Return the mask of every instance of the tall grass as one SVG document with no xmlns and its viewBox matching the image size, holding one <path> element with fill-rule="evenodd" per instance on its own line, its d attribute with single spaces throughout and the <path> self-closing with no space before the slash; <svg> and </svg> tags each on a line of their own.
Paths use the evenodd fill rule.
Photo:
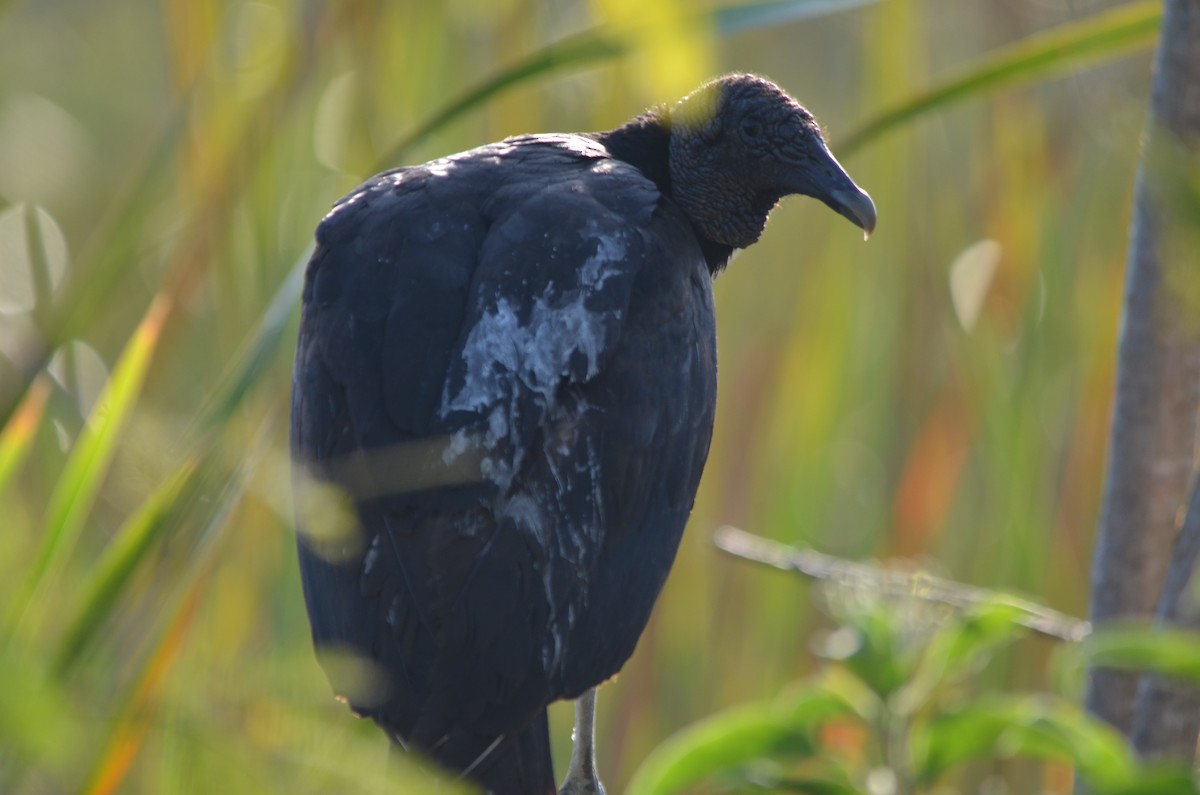
<svg viewBox="0 0 1200 795">
<path fill-rule="evenodd" d="M 1038 3 L 764 2 L 696 8 L 684 2 L 357 2 L 317 4 L 286 0 L 139 3 L 102 0 L 88 3 L 0 2 L 0 201 L 0 323 L 0 789 L 12 792 L 411 792 L 425 773 L 386 762 L 383 738 L 333 701 L 311 654 L 292 550 L 286 447 L 290 356 L 299 278 L 314 226 L 332 201 L 377 167 L 432 157 L 518 132 L 605 128 L 724 69 L 766 72 L 805 101 L 846 148 L 845 165 L 876 198 L 882 223 L 869 244 L 812 201 L 780 207 L 763 243 L 743 255 L 717 284 L 722 370 L 718 430 L 691 528 L 647 636 L 619 679 L 600 695 L 600 766 L 617 792 L 650 749 L 683 724 L 747 699 L 768 697 L 812 665 L 806 638 L 825 621 L 802 585 L 716 557 L 708 537 L 723 522 L 852 557 L 903 556 L 962 580 L 1024 591 L 1069 612 L 1082 613 L 1112 370 L 1126 212 L 1157 5 L 1072 4 L 1070 13 Z M 1016 684 L 1040 677 L 1043 648 L 1013 652 L 991 675 Z M 101 393 L 82 374 L 84 360 L 104 364 Z M 570 715 L 556 710 L 553 731 L 564 755 Z"/>
</svg>

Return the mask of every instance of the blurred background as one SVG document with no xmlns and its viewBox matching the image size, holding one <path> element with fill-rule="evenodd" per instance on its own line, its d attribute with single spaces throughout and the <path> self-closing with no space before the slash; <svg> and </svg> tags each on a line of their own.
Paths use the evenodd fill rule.
<svg viewBox="0 0 1200 795">
<path fill-rule="evenodd" d="M 0 681 L 0 788 L 20 792 L 383 792 L 396 772 L 381 734 L 335 702 L 312 653 L 294 558 L 286 432 L 299 277 L 313 228 L 334 200 L 375 171 L 526 132 L 607 129 L 726 70 L 769 75 L 816 113 L 842 163 L 877 202 L 880 226 L 870 241 L 814 201 L 789 199 L 775 213 L 763 239 L 715 282 L 722 372 L 713 452 L 677 563 L 637 653 L 600 696 L 598 741 L 602 776 L 617 794 L 650 750 L 684 725 L 734 704 L 768 698 L 815 667 L 810 645 L 830 623 L 806 581 L 720 555 L 710 538 L 723 523 L 790 544 L 1018 593 L 1082 616 L 1103 468 L 1131 187 L 1147 93 L 1151 34 L 1073 68 L 1036 71 L 932 105 L 873 137 L 851 138 L 872 120 L 1041 33 L 1089 23 L 1121 4 L 1088 0 L 885 0 L 878 2 L 691 3 L 684 0 L 160 0 L 0 0 Z M 1025 640 L 985 673 L 1003 688 L 1045 686 L 1049 642 Z M 551 716 L 560 773 L 569 753 L 571 706 L 559 705 Z M 1067 773 L 1051 766 L 1036 774 L 1045 791 L 1063 792 Z"/>
</svg>

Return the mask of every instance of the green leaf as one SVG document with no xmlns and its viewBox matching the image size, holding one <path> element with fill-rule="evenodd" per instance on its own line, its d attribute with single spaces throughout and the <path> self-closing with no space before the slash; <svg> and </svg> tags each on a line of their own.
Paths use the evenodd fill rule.
<svg viewBox="0 0 1200 795">
<path fill-rule="evenodd" d="M 933 697 L 934 692 L 944 684 L 958 682 L 975 673 L 988 662 L 997 650 L 1014 640 L 1025 631 L 1021 623 L 1026 614 L 999 594 L 996 601 L 973 605 L 962 614 L 948 621 L 937 633 L 925 649 L 918 669 L 891 701 L 892 709 L 903 714 L 912 714 Z"/>
<path fill-rule="evenodd" d="M 826 649 L 825 656 L 838 661 L 881 700 L 886 700 L 909 680 L 918 661 L 920 649 L 925 645 L 916 638 L 920 631 L 895 615 L 889 603 L 871 599 L 859 601 L 846 600 L 845 604 L 835 605 L 831 599 L 831 609 L 844 625 L 834 636 L 839 640 Z"/>
<path fill-rule="evenodd" d="M 821 779 L 806 778 L 802 779 L 781 779 L 761 782 L 773 791 L 799 793 L 806 795 L 861 795 L 862 791 L 850 785 L 838 782 Z"/>
<path fill-rule="evenodd" d="M 958 74 L 880 113 L 858 127 L 833 148 L 842 156 L 846 156 L 894 129 L 921 116 L 1001 88 L 1038 81 L 1149 48 L 1154 44 L 1162 14 L 1161 2 L 1149 0 L 1125 5 L 1023 40 L 994 52 Z"/>
<path fill-rule="evenodd" d="M 1111 668 L 1150 672 L 1200 683 L 1200 635 L 1190 632 L 1153 626 L 1126 626 L 1102 629 L 1096 632 L 1082 643 L 1078 652 L 1084 656 L 1092 667 Z"/>
<path fill-rule="evenodd" d="M 1185 765 L 1179 764 L 1140 770 L 1134 782 L 1111 786 L 1092 786 L 1099 795 L 1194 795 L 1200 791 L 1193 773 Z"/>
<path fill-rule="evenodd" d="M 840 695 L 828 691 L 819 682 L 787 701 L 744 706 L 716 715 L 682 731 L 659 746 L 636 772 L 627 790 L 628 795 L 660 795 L 681 791 L 702 780 L 737 770 L 756 760 L 798 759 L 813 756 L 817 750 L 815 731 L 832 718 L 853 716 L 853 711 Z"/>
<path fill-rule="evenodd" d="M 19 621 L 42 588 L 73 548 L 109 468 L 118 438 L 141 392 L 150 363 L 172 303 L 161 295 L 153 301 L 125 348 L 73 449 L 50 497 L 43 526 L 43 542 L 36 560 L 31 568 L 25 591 L 27 597 L 17 602 L 21 612 L 9 617 Z"/>
<path fill-rule="evenodd" d="M 776 709 L 769 705 L 753 705 L 724 713 L 683 731 L 655 751 L 635 776 L 627 792 L 635 795 L 656 795 L 681 791 L 690 785 L 710 776 L 737 768 L 755 759 L 785 756 L 802 757 L 814 754 L 815 747 L 806 735 L 795 730 Z"/>
<path fill-rule="evenodd" d="M 1020 696 L 990 698 L 973 703 L 959 711 L 942 715 L 914 729 L 910 738 L 913 767 L 919 782 L 929 785 L 953 768 L 970 761 L 998 756 L 1026 756 L 1070 761 L 1089 782 L 1107 785 L 1122 785 L 1135 779 L 1136 764 L 1121 736 L 1112 728 L 1091 718 L 1067 702 L 1054 698 Z"/>
</svg>

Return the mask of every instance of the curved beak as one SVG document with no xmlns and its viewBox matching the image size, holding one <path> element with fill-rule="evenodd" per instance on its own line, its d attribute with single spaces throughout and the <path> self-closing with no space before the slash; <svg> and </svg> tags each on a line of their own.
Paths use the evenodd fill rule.
<svg viewBox="0 0 1200 795">
<path fill-rule="evenodd" d="M 875 206 L 870 196 L 847 177 L 848 187 L 832 189 L 829 193 L 830 198 L 819 197 L 830 207 L 864 230 L 864 240 L 869 238 L 876 226 L 877 215 Z"/>
<path fill-rule="evenodd" d="M 817 199 L 864 230 L 864 239 L 868 238 L 875 229 L 877 217 L 875 205 L 870 196 L 855 184 L 823 142 L 810 147 L 802 166 L 797 171 L 796 178 L 788 186 L 789 192 L 807 195 Z"/>
</svg>

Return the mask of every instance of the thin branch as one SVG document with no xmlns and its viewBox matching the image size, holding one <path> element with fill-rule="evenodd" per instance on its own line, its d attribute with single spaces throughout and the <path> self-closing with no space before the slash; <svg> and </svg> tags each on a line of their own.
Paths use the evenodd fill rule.
<svg viewBox="0 0 1200 795">
<path fill-rule="evenodd" d="M 979 605 L 1001 603 L 1015 608 L 1021 615 L 1018 621 L 1021 625 L 1040 634 L 1071 642 L 1080 641 L 1091 632 L 1089 623 L 1029 601 L 1007 594 L 932 576 L 924 572 L 904 572 L 848 560 L 806 549 L 798 549 L 750 534 L 731 526 L 722 526 L 714 533 L 714 544 L 729 555 L 822 580 L 830 580 L 844 584 L 867 585 L 886 595 L 911 596 L 963 609 Z"/>
<path fill-rule="evenodd" d="M 1183 596 L 1191 592 L 1197 558 L 1200 557 L 1200 476 L 1194 479 L 1188 507 L 1173 549 L 1172 557 L 1156 617 L 1161 622 L 1188 629 L 1200 629 L 1200 604 L 1193 598 L 1185 600 Z"/>
<path fill-rule="evenodd" d="M 1147 675 L 1141 681 L 1135 710 L 1132 739 L 1134 747 L 1144 756 L 1150 758 L 1164 757 L 1188 760 L 1194 757 L 1197 738 L 1197 717 L 1200 713 L 1200 690 L 1195 685 L 1176 679 Z M 1195 575 L 1197 559 L 1200 555 L 1200 476 L 1194 480 L 1188 509 L 1176 540 L 1170 565 L 1157 612 L 1157 623 L 1183 629 L 1200 630 L 1200 603 L 1197 599 Z"/>
</svg>

